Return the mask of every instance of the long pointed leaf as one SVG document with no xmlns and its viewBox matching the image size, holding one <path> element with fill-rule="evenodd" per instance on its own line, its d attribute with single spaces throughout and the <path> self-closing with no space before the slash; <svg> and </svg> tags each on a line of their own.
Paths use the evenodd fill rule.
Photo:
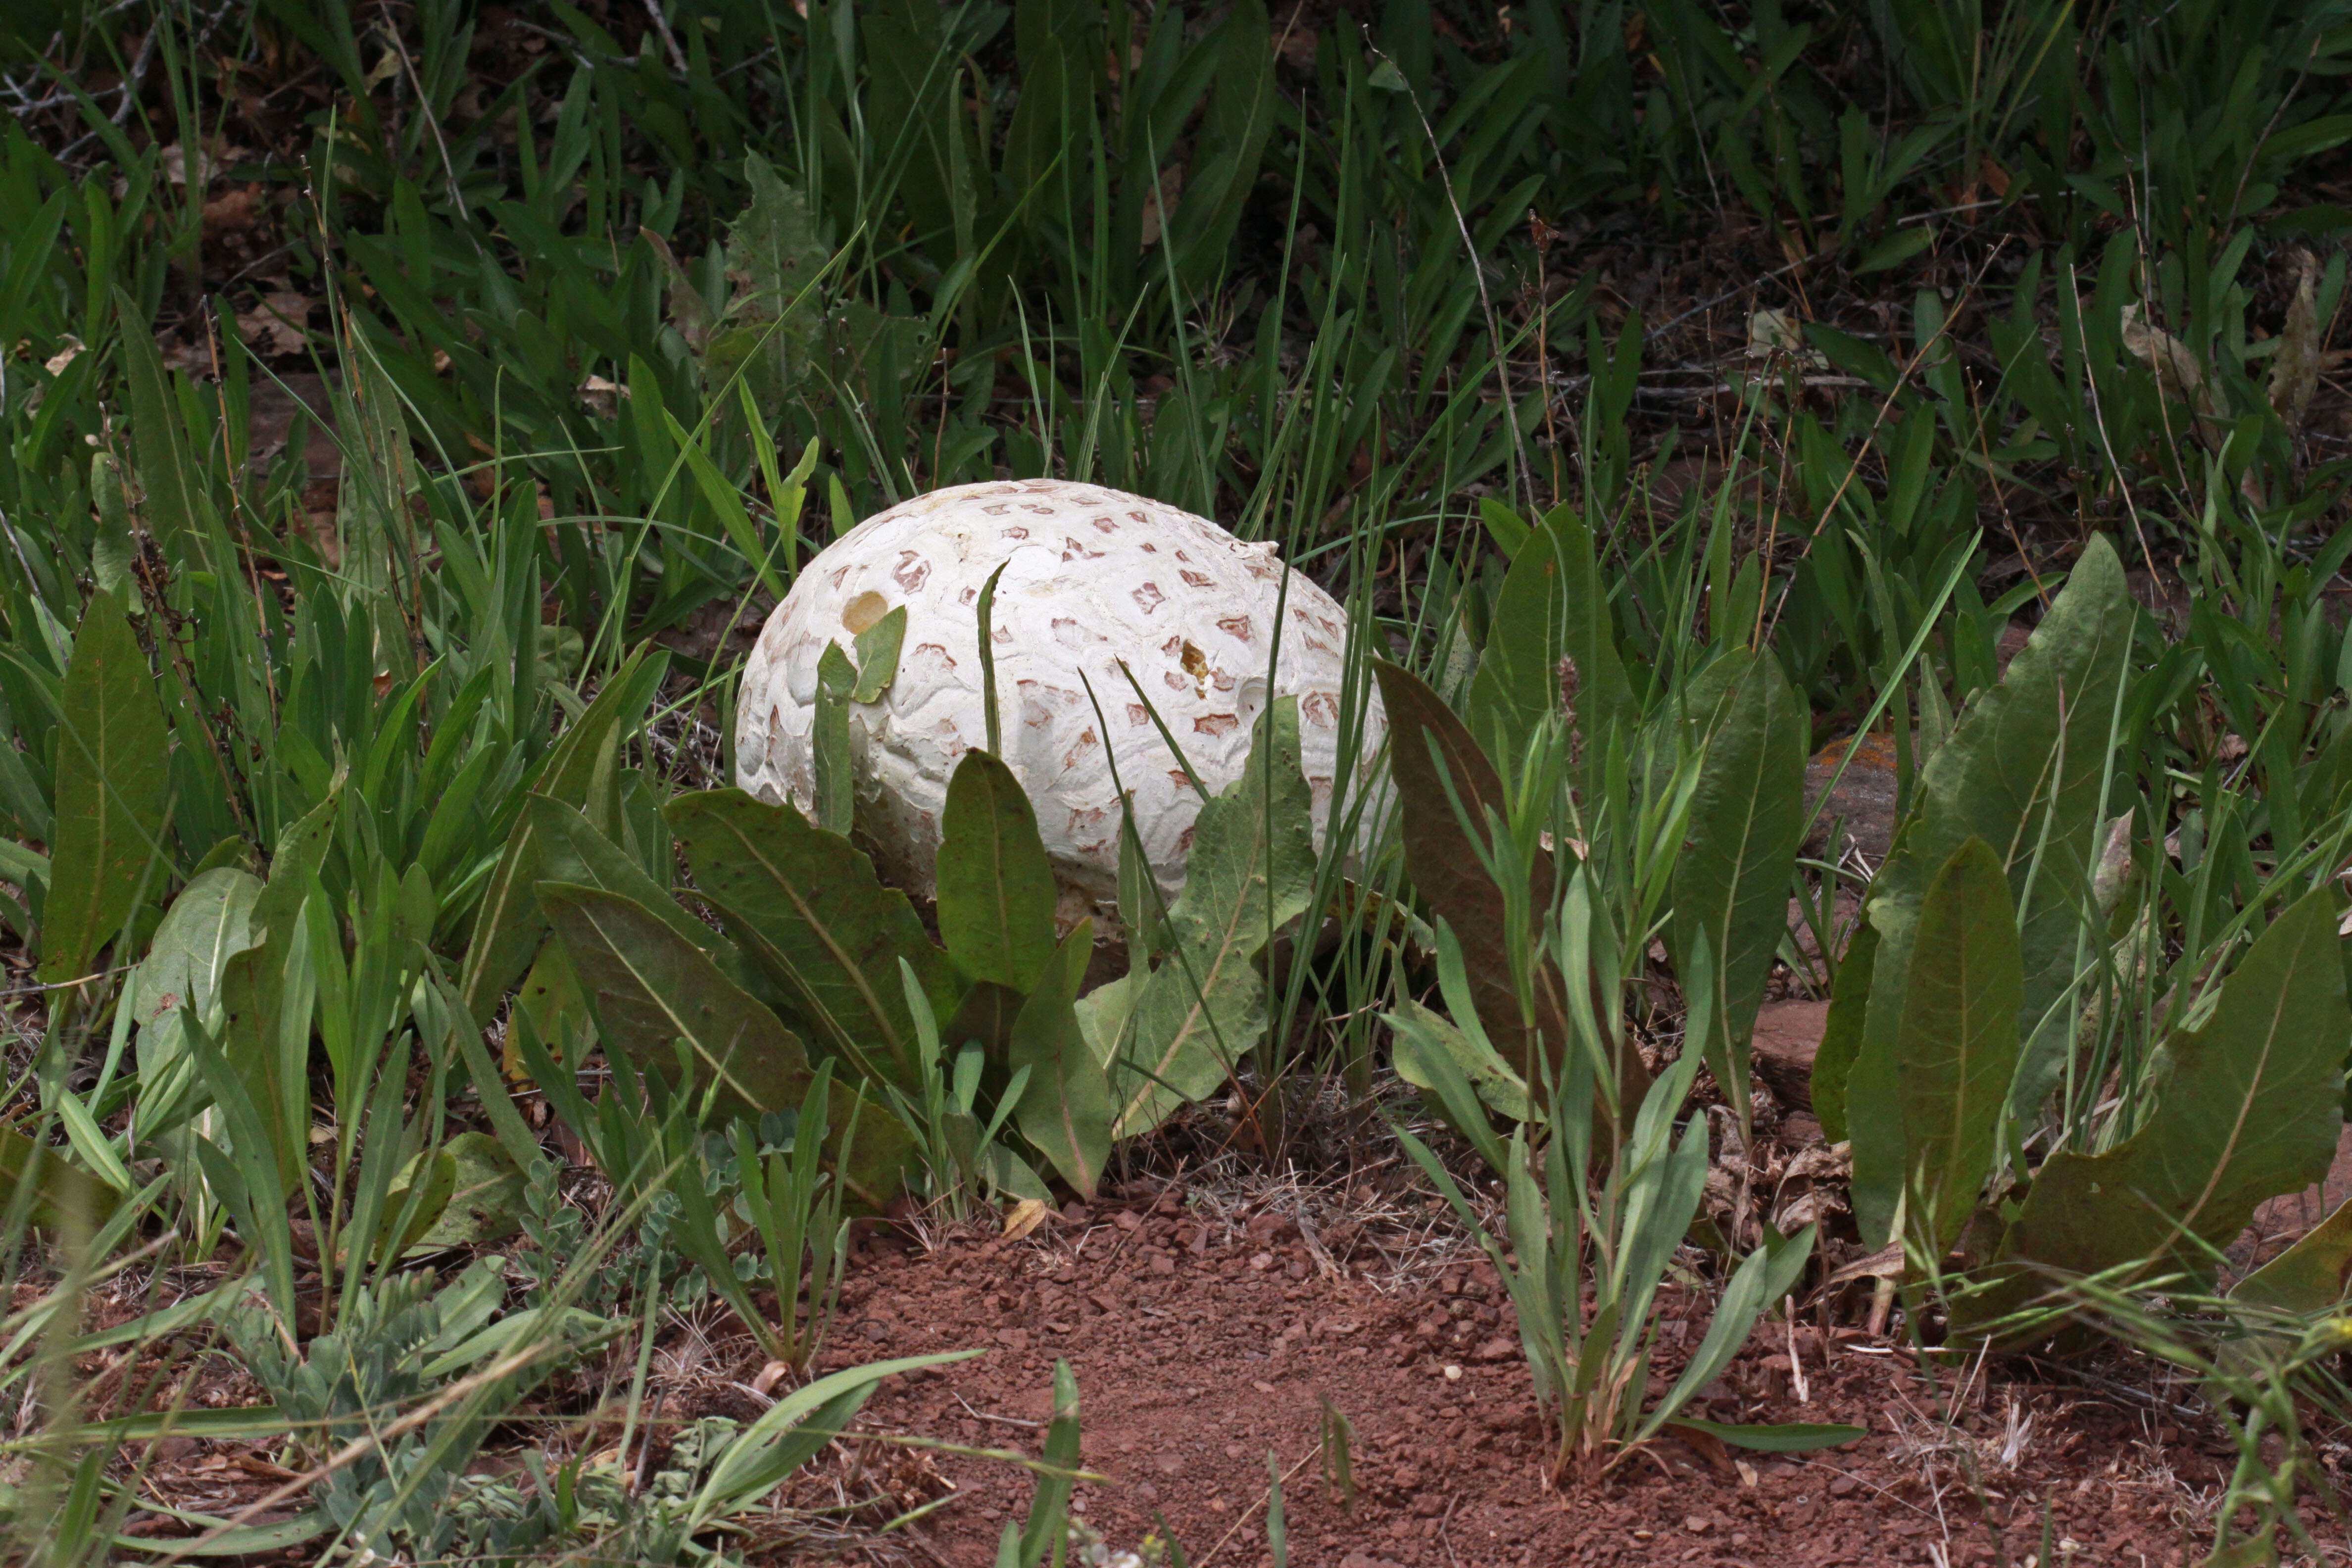
<svg viewBox="0 0 2352 1568">
<path fill-rule="evenodd" d="M 816 828 L 790 805 L 770 805 L 736 788 L 682 795 L 665 809 L 692 870 L 698 893 L 719 910 L 748 957 L 786 992 L 820 1044 L 849 1058 L 864 1073 L 919 1094 L 922 1079 L 919 1054 L 898 967 L 902 959 L 912 965 L 938 1016 L 953 1016 L 961 991 L 943 952 L 930 942 L 906 895 L 879 882 L 869 859 L 843 837 Z"/>
<path fill-rule="evenodd" d="M 118 933 L 146 879 L 151 893 L 163 893 L 168 865 L 148 877 L 148 868 L 161 851 L 168 785 L 167 730 L 147 659 L 121 608 L 107 595 L 95 594 L 84 613 L 63 687 L 63 721 L 58 731 L 51 876 L 45 907 L 39 978 L 50 984 L 83 976 L 91 955 Z"/>
<path fill-rule="evenodd" d="M 1023 994 L 1034 990 L 1055 954 L 1055 883 L 1033 807 L 1019 781 L 1004 762 L 975 749 L 960 760 L 950 784 L 941 817 L 941 841 L 937 861 L 937 906 L 942 942 L 967 980 L 998 984 Z"/>
<path fill-rule="evenodd" d="M 800 1042 L 768 1008 L 734 984 L 701 952 L 676 933 L 666 920 L 622 895 L 566 884 L 542 883 L 538 896 L 558 934 L 566 943 L 604 1038 L 623 1050 L 640 1071 L 655 1074 L 692 1097 L 716 1083 L 723 1111 L 778 1111 L 799 1104 L 812 1075 Z M 683 1041 L 688 1049 L 691 1078 L 681 1084 L 674 1043 Z"/>
</svg>

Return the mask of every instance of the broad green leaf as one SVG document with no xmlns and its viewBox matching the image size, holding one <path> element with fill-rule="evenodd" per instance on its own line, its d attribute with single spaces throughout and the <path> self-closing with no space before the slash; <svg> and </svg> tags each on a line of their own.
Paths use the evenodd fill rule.
<svg viewBox="0 0 2352 1568">
<path fill-rule="evenodd" d="M 2340 1128 L 2341 1074 L 2347 1038 L 2352 1037 L 2332 889 L 2321 888 L 2293 905 L 2263 933 L 2226 981 L 2203 1026 L 2174 1033 L 2153 1063 L 2157 1105 L 2138 1131 L 2101 1155 L 2062 1151 L 2042 1167 L 2002 1246 L 1991 1283 L 1954 1301 L 1955 1326 L 1988 1321 L 2024 1303 L 2049 1275 L 2083 1276 L 2131 1265 L 2205 1272 L 2208 1246 L 2224 1245 L 2244 1227 L 2260 1201 L 2319 1182 L 2330 1167 Z"/>
<path fill-rule="evenodd" d="M 51 876 L 44 910 L 39 980 L 51 985 L 80 978 L 96 951 L 117 935 L 142 894 L 161 896 L 172 871 L 161 845 L 168 788 L 167 729 L 147 658 L 120 606 L 103 594 L 91 595 L 77 635 L 62 692 L 63 717 L 58 734 Z"/>
<path fill-rule="evenodd" d="M 2019 1051 L 2017 1012 L 2021 994 L 2021 963 L 2007 879 L 1997 854 L 1981 838 L 1971 838 L 1955 852 L 1937 876 L 1922 905 L 1895 1052 L 1899 1164 L 1891 1171 L 1864 1163 L 1878 1157 L 1880 1143 L 1856 1136 L 1854 1185 L 1891 1185 L 1897 1195 L 1907 1192 L 1909 1236 L 1922 1264 L 1943 1258 L 1971 1214 L 1998 1146 L 2001 1115 Z M 1862 1121 L 1862 1110 L 1851 1108 L 1850 1120 Z"/>
<path fill-rule="evenodd" d="M 583 990 L 566 947 L 561 942 L 545 942 L 516 994 L 513 1005 L 516 1012 L 528 1018 L 534 1032 L 555 1058 L 578 1063 L 583 1052 L 594 1042 L 594 1025 Z M 528 1081 L 529 1075 L 520 1057 L 516 1031 L 508 1030 L 500 1069 L 517 1082 Z"/>
<path fill-rule="evenodd" d="M 1098 1062 L 1108 1066 L 1118 1054 L 1137 1001 L 1150 972 L 1138 965 L 1118 978 L 1095 988 L 1077 1000 L 1076 1011 L 1083 1035 Z"/>
<path fill-rule="evenodd" d="M 679 906 L 664 884 L 656 881 L 638 860 L 591 824 L 583 812 L 535 791 L 526 800 L 519 823 L 528 830 L 536 847 L 541 879 L 594 888 L 625 896 L 661 918 L 679 936 L 706 953 L 739 984 L 744 976 L 742 960 L 719 933 Z M 544 944 L 517 994 L 516 1005 L 530 1013 L 541 1039 L 559 1051 L 572 1033 L 583 1046 L 593 1039 L 592 1017 L 567 950 L 560 942 Z M 509 1036 L 505 1069 L 513 1076 L 522 1072 Z M 666 822 L 656 817 L 666 859 L 668 833 Z"/>
<path fill-rule="evenodd" d="M 1570 705 L 1589 755 L 1603 745 L 1610 728 L 1632 720 L 1634 704 L 1611 628 L 1608 601 L 1596 567 L 1591 533 L 1572 507 L 1563 503 L 1516 550 L 1495 604 L 1489 634 L 1471 685 L 1465 716 L 1469 731 L 1496 757 L 1520 754 L 1539 718 Z"/>
<path fill-rule="evenodd" d="M 227 961 L 257 942 L 251 920 L 264 884 L 247 870 L 222 866 L 198 874 L 177 896 L 156 930 L 148 952 L 131 976 L 127 1002 L 139 1030 L 137 1051 L 142 1074 L 155 1075 L 184 1051 L 178 1015 L 184 1003 L 206 1017 L 217 996 Z"/>
<path fill-rule="evenodd" d="M 2325 1310 L 2339 1305 L 2352 1289 L 2352 1200 L 2347 1200 L 2314 1229 L 2232 1288 L 2229 1297 L 2234 1302 L 2300 1314 Z"/>
<path fill-rule="evenodd" d="M 523 811 L 539 846 L 541 879 L 588 887 L 630 898 L 664 921 L 681 939 L 717 958 L 729 947 L 722 935 L 679 906 L 668 887 L 648 875 L 643 866 L 575 807 L 535 791 L 525 800 Z"/>
<path fill-rule="evenodd" d="M 1110 1153 L 1113 1109 L 1109 1079 L 1085 1037 L 1074 1005 L 1093 946 L 1091 921 L 1082 920 L 1065 940 L 1014 1020 L 1007 1065 L 1011 1070 L 1031 1069 L 1013 1118 L 1019 1130 L 1081 1197 L 1091 1200 Z"/>
<path fill-rule="evenodd" d="M 750 961 L 783 989 L 820 1045 L 856 1065 L 865 1076 L 919 1094 L 922 1081 L 919 1050 L 898 967 L 902 958 L 912 965 L 938 1016 L 954 1016 L 961 990 L 944 953 L 932 944 L 904 893 L 879 882 L 867 858 L 843 837 L 814 827 L 791 805 L 770 805 L 738 789 L 684 795 L 666 809 L 688 861 L 698 894 L 719 911 Z"/>
<path fill-rule="evenodd" d="M 1993 688 L 1978 697 L 1919 773 L 1914 805 L 1872 887 L 1866 915 L 1880 938 L 1847 1108 L 1862 1103 L 1864 1083 L 1874 1099 L 1886 1093 L 1920 906 L 1934 875 L 1968 837 L 1983 837 L 2000 857 L 2018 908 L 2023 994 L 2020 1027 L 2029 1045 L 2010 1094 L 2014 1114 L 2032 1115 L 2053 1082 L 2075 1022 L 2057 1005 L 2072 984 L 2091 886 L 2116 699 L 2135 614 L 2113 546 L 2095 536 L 2046 617 Z M 1880 1244 L 1892 1233 L 1893 1194 L 1862 1187 L 1855 1192 L 1855 1218 L 1866 1243 Z"/>
<path fill-rule="evenodd" d="M 1811 1099 L 1827 1141 L 1832 1144 L 1848 1141 L 1847 1111 L 1849 1079 L 1859 1049 L 1878 944 L 1877 932 L 1865 921 L 1853 932 L 1838 969 L 1836 983 L 1810 1079 Z"/>
<path fill-rule="evenodd" d="M 1668 928 L 1679 973 L 1691 974 L 1689 957 L 1699 930 L 1706 932 L 1717 990 L 1706 1059 L 1736 1107 L 1748 1103 L 1748 1047 L 1759 1006 L 1787 927 L 1789 884 L 1802 837 L 1808 715 L 1774 657 L 1740 651 L 1720 661 L 1740 674 L 1711 727 L 1685 839 L 1672 873 L 1673 919 Z"/>
<path fill-rule="evenodd" d="M 1506 557 L 1515 557 L 1536 531 L 1501 500 L 1490 495 L 1480 500 L 1480 514 L 1485 526 Z"/>
<path fill-rule="evenodd" d="M 1671 1428 L 1686 1428 L 1711 1436 L 1729 1446 L 1762 1452 L 1801 1452 L 1841 1446 L 1867 1437 L 1867 1427 L 1831 1424 L 1727 1424 L 1678 1416 L 1666 1424 Z"/>
<path fill-rule="evenodd" d="M 507 1237 L 518 1230 L 525 1197 L 523 1174 L 499 1139 L 481 1131 L 466 1131 L 450 1140 L 442 1152 L 451 1160 L 453 1180 L 450 1194 L 436 1220 L 419 1237 L 415 1245 L 420 1248 L 487 1246 Z"/>
<path fill-rule="evenodd" d="M 1141 987 L 1126 1047 L 1111 1073 L 1117 1108 L 1115 1135 L 1128 1136 L 1154 1127 L 1180 1104 L 1211 1093 L 1259 1039 L 1265 1022 L 1264 985 L 1254 961 L 1277 931 L 1308 908 L 1317 868 L 1309 816 L 1311 797 L 1300 767 L 1297 701 L 1280 698 L 1262 715 L 1244 776 L 1202 806 L 1196 820 L 1184 890 L 1168 914 L 1171 949 Z"/>
<path fill-rule="evenodd" d="M 1053 871 L 1039 834 L 1034 807 L 1012 770 L 999 759 L 977 749 L 966 752 L 951 777 L 941 817 L 941 840 L 937 861 L 937 912 L 943 944 L 966 980 L 994 984 L 1024 994 L 1034 989 L 1055 953 L 1055 916 L 1057 891 Z"/>
<path fill-rule="evenodd" d="M 706 954 L 675 932 L 666 919 L 624 896 L 572 885 L 543 882 L 537 891 L 551 922 L 566 944 L 604 1042 L 622 1050 L 640 1072 L 652 1073 L 695 1100 L 715 1084 L 721 1115 L 777 1110 L 798 1106 L 811 1075 L 801 1043 L 767 1007 L 728 978 Z M 680 1083 L 676 1042 L 688 1047 L 689 1079 Z"/>
<path fill-rule="evenodd" d="M 632 655 L 553 746 L 533 784 L 537 792 L 582 810 L 601 831 L 617 826 L 619 742 L 640 722 L 667 668 L 668 654 L 647 644 Z M 475 917 L 460 987 L 467 1009 L 479 1025 L 488 1023 L 503 992 L 524 973 L 544 940 L 547 926 L 531 888 L 543 879 L 536 826 L 527 815 L 519 816 Z"/>
</svg>

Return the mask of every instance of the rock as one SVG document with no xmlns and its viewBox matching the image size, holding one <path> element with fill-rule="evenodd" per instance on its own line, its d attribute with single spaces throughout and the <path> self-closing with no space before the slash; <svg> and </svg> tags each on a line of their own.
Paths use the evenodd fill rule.
<svg viewBox="0 0 2352 1568">
<path fill-rule="evenodd" d="M 1810 1078 L 1826 1022 L 1829 1005 L 1826 1001 L 1787 1001 L 1764 1005 L 1758 1012 L 1751 1050 L 1751 1066 L 1754 1076 L 1763 1081 L 1784 1109 L 1811 1112 Z"/>
<path fill-rule="evenodd" d="M 1890 737 L 1874 732 L 1857 741 L 1851 737 L 1832 742 L 1814 755 L 1807 768 L 1807 805 L 1809 812 L 1835 776 L 1837 786 L 1831 790 L 1804 847 L 1806 854 L 1839 860 L 1857 852 L 1874 868 L 1885 858 L 1895 828 L 1896 752 Z M 1841 839 L 1832 845 L 1829 837 L 1835 820 L 1844 818 Z M 1850 747 L 1854 754 L 1841 777 L 1837 772 Z"/>
</svg>

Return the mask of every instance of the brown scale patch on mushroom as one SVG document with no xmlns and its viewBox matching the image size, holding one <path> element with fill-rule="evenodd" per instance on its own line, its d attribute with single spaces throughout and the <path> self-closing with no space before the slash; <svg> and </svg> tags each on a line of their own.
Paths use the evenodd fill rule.
<svg viewBox="0 0 2352 1568">
<path fill-rule="evenodd" d="M 1032 502 L 1024 504 L 1023 510 L 1036 515 L 1048 516 L 1056 515 L 1056 509 L 1050 505 Z M 1025 531 L 1020 536 L 1026 537 Z"/>
<path fill-rule="evenodd" d="M 992 629 L 992 641 L 998 644 L 1010 643 L 1013 639 L 1013 633 L 1009 627 L 1000 626 Z"/>
<path fill-rule="evenodd" d="M 1062 764 L 1066 770 L 1076 767 L 1082 753 L 1097 745 L 1099 741 L 1091 728 L 1082 731 L 1077 740 L 1065 754 Z"/>
<path fill-rule="evenodd" d="M 891 576 L 909 596 L 918 594 L 930 573 L 930 563 L 913 550 L 901 551 L 898 565 L 892 570 Z"/>
<path fill-rule="evenodd" d="M 1003 530 L 1001 537 L 1010 540 L 1025 540 L 1030 537 L 1028 528 L 1014 525 Z"/>
<path fill-rule="evenodd" d="M 959 603 L 969 605 L 976 602 L 978 592 L 977 588 L 966 587 L 959 594 Z"/>
<path fill-rule="evenodd" d="M 1179 573 L 1183 581 L 1195 589 L 1207 590 L 1213 586 L 1213 579 L 1208 574 L 1187 569 Z"/>
<path fill-rule="evenodd" d="M 1092 520 L 1094 525 L 1098 531 L 1108 534 L 1117 531 L 1117 524 L 1108 518 L 1097 518 Z"/>
<path fill-rule="evenodd" d="M 852 568 L 851 563 L 845 563 L 833 571 L 829 575 L 829 581 L 832 586 L 837 590 L 842 587 Z"/>
<path fill-rule="evenodd" d="M 909 658 L 910 661 L 921 660 L 926 658 L 936 659 L 944 671 L 951 671 L 957 668 L 957 661 L 943 645 L 936 643 L 918 644 Z"/>
<path fill-rule="evenodd" d="M 1139 547 L 1144 552 L 1152 553 L 1158 553 L 1156 544 L 1145 541 Z"/>
<path fill-rule="evenodd" d="M 1149 615 L 1154 612 L 1159 605 L 1166 601 L 1166 595 L 1154 582 L 1146 582 L 1131 592 L 1131 596 L 1144 614 Z"/>
<path fill-rule="evenodd" d="M 1307 721 L 1318 727 L 1328 728 L 1336 724 L 1338 717 L 1338 704 L 1330 693 L 1322 691 L 1311 692 L 1301 700 L 1300 709 L 1302 715 Z"/>
<path fill-rule="evenodd" d="M 1238 679 L 1232 674 L 1223 669 L 1217 669 L 1210 676 L 1210 684 L 1222 692 L 1232 692 L 1238 686 Z"/>
<path fill-rule="evenodd" d="M 1219 618 L 1216 623 L 1220 629 L 1245 644 L 1252 640 L 1253 629 L 1251 619 L 1246 614 Z"/>
<path fill-rule="evenodd" d="M 1149 723 L 1149 713 L 1146 707 L 1139 703 L 1128 703 L 1126 707 L 1131 727 L 1143 727 Z"/>
<path fill-rule="evenodd" d="M 1278 569 L 1257 556 L 1244 560 L 1244 568 L 1250 575 L 1261 581 L 1274 579 L 1278 574 Z"/>
<path fill-rule="evenodd" d="M 1105 552 L 1087 548 L 1081 541 L 1066 536 L 1060 559 L 1065 563 L 1078 559 L 1099 559 Z"/>
<path fill-rule="evenodd" d="M 1193 720 L 1193 728 L 1196 732 L 1216 737 L 1222 737 L 1230 734 L 1239 728 L 1238 715 L 1227 713 L 1202 715 Z"/>
<path fill-rule="evenodd" d="M 1074 618 L 1065 617 L 1055 617 L 1051 623 L 1051 629 L 1056 641 L 1066 647 L 1076 647 L 1082 646 L 1086 640 L 1086 634 L 1080 623 Z"/>
<path fill-rule="evenodd" d="M 1176 845 L 1176 853 L 1179 858 L 1188 856 L 1193 842 L 1195 830 L 1193 826 L 1188 826 L 1180 833 Z"/>
<path fill-rule="evenodd" d="M 881 620 L 887 610 L 887 601 L 879 594 L 869 589 L 852 598 L 843 609 L 841 619 L 844 628 L 854 635 L 862 634 Z"/>
<path fill-rule="evenodd" d="M 1189 789 L 1192 785 L 1192 778 L 1182 768 L 1171 768 L 1167 771 L 1169 778 L 1178 786 Z"/>
<path fill-rule="evenodd" d="M 1182 674 L 1175 671 L 1163 672 L 1163 679 L 1170 689 L 1180 693 L 1186 692 L 1190 684 Z"/>
<path fill-rule="evenodd" d="M 1107 808 L 1097 807 L 1071 808 L 1068 818 L 1067 830 L 1074 837 L 1082 831 L 1098 827 L 1108 815 Z"/>
<path fill-rule="evenodd" d="M 1009 513 L 1011 507 L 1009 503 L 996 503 L 983 506 L 982 510 L 990 516 L 1003 516 Z"/>
</svg>

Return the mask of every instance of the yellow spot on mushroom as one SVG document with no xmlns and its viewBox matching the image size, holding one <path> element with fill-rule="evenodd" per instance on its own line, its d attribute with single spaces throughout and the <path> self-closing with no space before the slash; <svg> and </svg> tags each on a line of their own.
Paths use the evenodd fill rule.
<svg viewBox="0 0 2352 1568">
<path fill-rule="evenodd" d="M 881 620 L 889 606 L 880 594 L 868 590 L 851 599 L 842 612 L 842 625 L 852 635 L 861 634 Z"/>
<path fill-rule="evenodd" d="M 1187 638 L 1181 645 L 1181 662 L 1185 672 L 1193 677 L 1197 694 L 1205 696 L 1209 667 L 1204 653 Z"/>
</svg>

